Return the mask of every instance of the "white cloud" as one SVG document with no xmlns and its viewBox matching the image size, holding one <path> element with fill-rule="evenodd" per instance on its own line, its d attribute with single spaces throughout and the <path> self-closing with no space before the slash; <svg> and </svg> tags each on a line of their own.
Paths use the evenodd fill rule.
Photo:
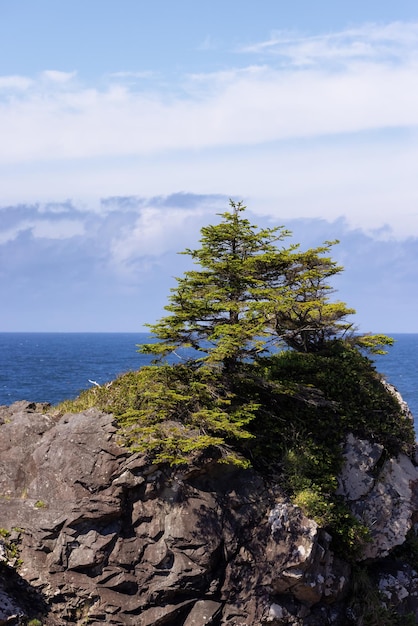
<svg viewBox="0 0 418 626">
<path fill-rule="evenodd" d="M 418 31 L 418 22 L 407 23 L 396 22 L 384 25 L 371 23 L 339 32 L 309 36 L 286 32 L 275 32 L 269 40 L 243 47 L 237 51 L 248 53 L 274 55 L 296 66 L 312 65 L 318 63 L 335 61 L 348 63 L 354 60 L 379 60 L 405 62 L 405 58 L 417 59 Z"/>
<path fill-rule="evenodd" d="M 130 261 L 143 257 L 150 257 L 157 258 L 169 251 L 175 252 L 184 248 L 195 238 L 195 233 L 199 231 L 202 215 L 208 211 L 204 206 L 198 209 L 188 210 L 177 208 L 148 206 L 140 211 L 140 215 L 134 224 L 128 226 L 112 240 L 111 245 L 112 262 L 123 268 L 129 269 Z"/>
<path fill-rule="evenodd" d="M 141 78 L 153 79 L 148 73 L 122 72 L 110 75 L 107 86 L 83 85 L 71 73 L 49 70 L 36 79 L 12 76 L 0 78 L 0 85 L 22 85 L 20 93 L 6 91 L 0 106 L 0 150 L 2 202 L 58 200 L 64 198 L 83 198 L 91 212 L 103 213 L 109 210 L 96 200 L 104 196 L 157 195 L 183 190 L 200 193 L 246 196 L 259 211 L 285 217 L 299 216 L 333 218 L 345 214 L 351 225 L 374 229 L 388 223 L 397 237 L 418 231 L 416 177 L 414 165 L 418 160 L 418 24 L 393 23 L 385 26 L 371 25 L 316 37 L 292 37 L 281 34 L 251 48 L 252 64 L 219 72 L 183 76 L 182 82 L 169 87 L 161 81 L 152 83 L 154 91 L 143 89 Z M 115 238 L 113 252 L 123 263 L 139 244 L 149 250 L 165 244 L 144 217 L 133 232 L 128 232 L 125 244 Z"/>
<path fill-rule="evenodd" d="M 77 72 L 74 71 L 70 72 L 66 72 L 55 70 L 46 70 L 42 73 L 42 77 L 54 83 L 63 84 L 70 82 L 76 76 Z"/>
<path fill-rule="evenodd" d="M 0 149 L 0 161 L 8 163 L 44 159 L 68 159 L 110 156 L 141 155 L 172 150 L 201 149 L 237 145 L 252 145 L 285 139 L 329 135 L 392 127 L 418 126 L 418 69 L 413 66 L 394 68 L 366 65 L 341 75 L 305 71 L 290 75 L 267 69 L 258 74 L 241 72 L 219 88 L 203 99 L 173 99 L 167 103 L 155 95 L 131 93 L 126 86 L 115 85 L 103 92 L 93 89 L 68 92 L 52 92 L 42 98 L 36 96 L 3 107 L 0 123 L 0 133 L 3 139 Z"/>
<path fill-rule="evenodd" d="M 8 76 L 0 76 L 0 90 L 12 90 L 23 91 L 28 89 L 33 83 L 32 79 L 24 76 L 14 75 Z"/>
<path fill-rule="evenodd" d="M 53 202 L 43 203 L 39 204 L 37 209 L 39 214 L 58 214 L 67 213 L 72 207 L 71 201 L 68 200 L 67 202 Z"/>
<path fill-rule="evenodd" d="M 44 220 L 36 222 L 32 225 L 32 230 L 33 236 L 37 238 L 56 239 L 61 239 L 59 240 L 67 239 L 85 234 L 85 225 L 80 221 L 68 219 L 63 219 L 54 221 Z"/>
<path fill-rule="evenodd" d="M 30 225 L 24 224 L 22 223 L 6 229 L 4 228 L 0 230 L 0 245 L 2 245 L 15 240 L 21 232 L 30 229 Z"/>
<path fill-rule="evenodd" d="M 177 86 L 170 91 L 141 91 L 121 78 L 118 85 L 115 74 L 108 88 L 86 87 L 71 83 L 74 73 L 47 70 L 44 74 L 49 80 L 41 85 L 34 83 L 20 99 L 3 104 L 0 120 L 0 161 L 4 163 L 53 159 L 69 159 L 154 154 L 178 150 L 195 150 L 238 145 L 256 145 L 266 142 L 298 138 L 357 132 L 367 130 L 418 125 L 418 25 L 393 24 L 386 27 L 372 27 L 325 36 L 283 43 L 292 62 L 285 67 L 252 65 L 213 74 L 183 77 L 184 93 L 179 95 Z M 328 68 L 327 57 L 344 59 L 351 62 L 339 71 Z M 296 58 L 307 68 L 291 69 Z M 16 77 L 2 77 L 12 84 Z M 312 68 L 307 61 L 313 59 L 317 62 Z M 398 63 L 390 62 L 393 56 L 397 57 Z"/>
<path fill-rule="evenodd" d="M 96 199 L 101 197 L 137 195 L 146 196 L 165 195 L 181 190 L 199 194 L 222 194 L 226 197 L 243 198 L 248 200 L 249 209 L 274 217 L 277 224 L 294 217 L 320 217 L 331 220 L 344 214 L 350 226 L 374 229 L 388 223 L 398 238 L 418 233 L 418 192 L 416 182 L 416 164 L 418 160 L 417 134 L 405 139 L 402 134 L 395 133 L 388 138 L 363 136 L 336 142 L 304 141 L 300 143 L 280 145 L 273 144 L 252 150 L 239 147 L 221 152 L 197 152 L 161 157 L 149 157 L 111 162 L 83 161 L 69 169 L 64 163 L 62 168 L 55 166 L 52 175 L 48 167 L 44 172 L 32 167 L 24 173 L 24 185 L 18 168 L 10 168 L 4 177 L 0 176 L 1 197 L 14 204 L 17 191 L 25 201 L 59 199 L 78 196 L 84 200 L 83 206 L 78 199 L 75 206 L 91 213 L 103 214 L 113 210 L 111 205 L 102 206 Z M 211 211 L 224 210 L 227 205 L 225 201 L 222 206 Z M 123 240 L 119 243 L 123 251 Z"/>
<path fill-rule="evenodd" d="M 29 230 L 34 238 L 40 238 L 60 240 L 67 239 L 85 234 L 85 226 L 83 222 L 71 219 L 49 220 L 26 219 L 17 223 L 13 227 L 0 230 L 0 244 L 4 244 L 13 241 L 22 233 Z"/>
</svg>

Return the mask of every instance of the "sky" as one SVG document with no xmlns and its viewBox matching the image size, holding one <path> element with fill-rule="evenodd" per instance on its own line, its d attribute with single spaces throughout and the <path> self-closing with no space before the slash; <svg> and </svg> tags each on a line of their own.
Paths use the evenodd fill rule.
<svg viewBox="0 0 418 626">
<path fill-rule="evenodd" d="M 352 320 L 362 332 L 418 332 L 418 50 L 418 3 L 414 0 L 353 0 L 339 4 L 333 0 L 147 0 L 0 0 L 0 291 L 0 332 L 33 331 L 139 332 L 162 316 L 174 279 L 190 268 L 190 259 L 176 253 L 198 245 L 200 227 L 217 221 L 231 198 L 246 203 L 249 219 L 260 227 L 282 225 L 294 232 L 294 241 L 306 247 L 339 238 L 332 255 L 346 269 L 335 281 L 335 297 L 358 311 Z"/>
</svg>

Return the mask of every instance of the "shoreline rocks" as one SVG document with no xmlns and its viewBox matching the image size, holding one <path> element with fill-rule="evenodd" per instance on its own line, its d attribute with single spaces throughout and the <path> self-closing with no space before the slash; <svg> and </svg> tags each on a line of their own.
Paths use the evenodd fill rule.
<svg viewBox="0 0 418 626">
<path fill-rule="evenodd" d="M 117 444 L 117 428 L 112 416 L 93 409 L 76 414 L 57 416 L 48 413 L 46 406 L 23 402 L 0 408 L 0 527 L 14 533 L 13 540 L 18 541 L 21 564 L 16 572 L 4 554 L 0 568 L 0 624 L 23 622 L 23 616 L 39 618 L 44 626 L 90 623 L 123 626 L 205 626 L 245 626 L 291 624 L 298 626 L 347 623 L 345 600 L 351 580 L 351 567 L 333 553 L 330 535 L 285 498 L 278 484 L 268 484 L 258 472 L 209 463 L 185 471 L 150 465 L 142 454 L 131 454 Z M 339 492 L 349 502 L 354 514 L 369 525 L 373 540 L 366 545 L 361 560 L 388 567 L 387 556 L 399 545 L 418 518 L 418 469 L 407 455 L 383 459 L 380 445 L 348 437 L 344 451 L 345 464 L 340 477 Z M 384 574 L 383 568 L 378 583 L 384 598 L 398 606 L 416 606 L 418 575 L 412 568 L 400 567 Z"/>
</svg>

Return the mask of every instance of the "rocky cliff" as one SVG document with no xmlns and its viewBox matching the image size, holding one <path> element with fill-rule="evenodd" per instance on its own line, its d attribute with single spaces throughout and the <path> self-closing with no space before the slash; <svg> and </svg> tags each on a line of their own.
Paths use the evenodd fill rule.
<svg viewBox="0 0 418 626">
<path fill-rule="evenodd" d="M 359 603 L 353 592 L 363 564 L 373 579 L 381 609 L 418 620 L 418 572 L 396 550 L 410 537 L 418 518 L 418 472 L 416 460 L 404 454 L 391 458 L 384 454 L 382 445 L 348 436 L 344 451 L 344 465 L 339 481 L 339 492 L 353 512 L 370 529 L 370 538 L 354 564 L 335 554 L 330 535 L 288 500 L 279 485 L 254 471 L 228 467 L 208 457 L 185 468 L 174 469 L 150 464 L 144 455 L 132 454 L 118 445 L 117 428 L 112 416 L 92 408 L 77 414 L 55 415 L 45 406 L 23 402 L 0 408 L 0 624 L 71 624 L 145 626 L 222 626 L 360 624 Z"/>
</svg>

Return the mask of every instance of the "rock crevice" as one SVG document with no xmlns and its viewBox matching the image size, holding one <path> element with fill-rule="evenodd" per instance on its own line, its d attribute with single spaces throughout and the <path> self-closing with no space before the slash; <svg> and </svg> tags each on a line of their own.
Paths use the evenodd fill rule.
<svg viewBox="0 0 418 626">
<path fill-rule="evenodd" d="M 116 427 L 112 417 L 93 408 L 82 413 L 53 418 L 41 407 L 24 402 L 0 410 L 0 527 L 18 533 L 21 564 L 17 572 L 11 569 L 4 549 L 0 569 L 0 624 L 19 619 L 18 615 L 40 616 L 46 626 L 87 623 L 126 626 L 203 626 L 253 626 L 263 624 L 343 624 L 341 610 L 350 580 L 350 566 L 333 553 L 330 535 L 283 496 L 278 485 L 272 486 L 253 470 L 234 469 L 208 464 L 187 474 L 149 464 L 143 455 L 129 454 L 116 443 Z M 415 521 L 418 473 L 413 461 L 405 455 L 381 462 L 382 447 L 349 436 L 344 452 L 345 461 L 338 490 L 347 499 L 355 515 L 368 523 L 373 539 L 362 554 L 365 560 L 385 558 L 404 538 Z M 415 572 L 400 587 L 412 597 L 418 576 Z M 384 595 L 393 594 L 393 575 L 380 581 Z M 5 583 L 9 571 L 13 571 L 15 585 Z"/>
</svg>

